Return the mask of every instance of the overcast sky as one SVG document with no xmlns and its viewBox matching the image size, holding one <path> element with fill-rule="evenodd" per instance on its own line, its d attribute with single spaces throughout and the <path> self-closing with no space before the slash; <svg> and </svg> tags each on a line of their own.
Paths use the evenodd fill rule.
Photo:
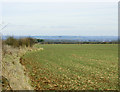
<svg viewBox="0 0 120 92">
<path fill-rule="evenodd" d="M 118 9 L 117 2 L 92 2 L 71 2 L 73 3 L 65 2 L 34 2 L 30 3 L 26 2 L 3 2 L 2 5 L 2 12 L 3 20 L 5 23 L 9 23 L 9 24 L 3 31 L 2 29 L 3 35 L 43 35 L 48 36 L 65 35 L 84 36 L 117 36 L 118 34 Z"/>
</svg>

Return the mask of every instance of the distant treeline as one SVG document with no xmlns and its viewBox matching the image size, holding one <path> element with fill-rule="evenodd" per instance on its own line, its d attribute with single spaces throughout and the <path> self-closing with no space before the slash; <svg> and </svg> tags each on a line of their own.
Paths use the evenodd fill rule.
<svg viewBox="0 0 120 92">
<path fill-rule="evenodd" d="M 118 42 L 39 42 L 42 44 L 118 44 Z"/>
<path fill-rule="evenodd" d="M 64 41 L 59 42 L 55 41 L 57 42 L 53 41 L 55 42 L 49 41 L 44 41 L 44 40 L 41 42 L 38 41 L 38 43 L 45 44 L 118 44 L 118 41 L 106 42 L 80 42 L 72 41 L 66 42 L 68 41 L 64 42 Z"/>
<path fill-rule="evenodd" d="M 83 42 L 69 41 L 68 42 L 66 41 L 56 42 L 58 41 L 54 42 L 56 41 L 51 42 L 53 41 L 46 41 L 43 39 L 36 39 L 29 37 L 25 38 L 21 38 L 17 39 L 13 37 L 9 37 L 5 40 L 3 40 L 3 44 L 5 44 L 9 45 L 13 47 L 32 47 L 35 43 L 46 44 L 118 44 L 118 41 L 106 42 Z"/>
</svg>

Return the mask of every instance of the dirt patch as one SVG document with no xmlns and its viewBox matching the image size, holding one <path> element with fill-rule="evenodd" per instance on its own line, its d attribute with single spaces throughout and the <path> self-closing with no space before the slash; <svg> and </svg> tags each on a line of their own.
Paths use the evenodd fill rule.
<svg viewBox="0 0 120 92">
<path fill-rule="evenodd" d="M 81 57 L 75 54 L 72 54 L 73 57 L 81 59 L 84 57 Z"/>
</svg>

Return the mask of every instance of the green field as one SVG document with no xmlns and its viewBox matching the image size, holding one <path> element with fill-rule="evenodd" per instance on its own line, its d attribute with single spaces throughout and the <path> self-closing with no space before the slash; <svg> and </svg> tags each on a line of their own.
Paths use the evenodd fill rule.
<svg viewBox="0 0 120 92">
<path fill-rule="evenodd" d="M 100 90 L 106 90 L 113 89 L 113 90 L 117 89 L 118 79 L 118 45 L 116 44 L 81 44 L 83 45 L 77 44 L 46 44 L 44 45 L 38 44 L 34 46 L 37 48 L 44 48 L 44 50 L 33 51 L 27 52 L 24 56 L 20 57 L 22 58 L 22 64 L 26 67 L 26 71 L 30 77 L 32 86 L 36 89 L 43 90 L 58 90 L 63 89 L 61 90 L 67 89 L 72 90 L 91 90 L 95 89 Z"/>
</svg>

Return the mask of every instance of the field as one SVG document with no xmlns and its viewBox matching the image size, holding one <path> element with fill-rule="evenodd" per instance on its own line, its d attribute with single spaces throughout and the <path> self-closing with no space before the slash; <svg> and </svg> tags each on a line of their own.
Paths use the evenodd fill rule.
<svg viewBox="0 0 120 92">
<path fill-rule="evenodd" d="M 83 45 L 77 44 L 42 44 L 38 44 L 34 46 L 37 48 L 43 48 L 43 50 L 31 51 L 27 52 L 26 54 L 21 57 L 21 61 L 24 66 L 25 66 L 26 70 L 31 80 L 31 83 L 34 88 L 38 90 L 69 90 L 96 90 L 111 90 L 109 89 L 116 90 L 117 88 L 118 82 L 118 48 L 117 44 L 81 44 Z"/>
</svg>

